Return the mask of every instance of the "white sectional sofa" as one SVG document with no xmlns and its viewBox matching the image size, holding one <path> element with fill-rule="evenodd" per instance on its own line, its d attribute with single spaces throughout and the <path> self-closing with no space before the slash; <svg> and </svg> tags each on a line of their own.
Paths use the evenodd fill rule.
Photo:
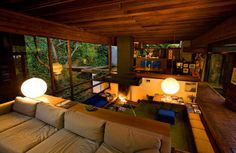
<svg viewBox="0 0 236 153">
<path fill-rule="evenodd" d="M 14 101 L 6 103 L 0 105 L 0 153 L 80 153 L 160 153 L 170 153 L 171 149 L 170 142 L 170 138 L 162 135 L 133 127 L 124 125 L 117 123 L 108 121 L 79 112 L 70 111 L 44 103 L 21 97 L 17 97 Z"/>
</svg>

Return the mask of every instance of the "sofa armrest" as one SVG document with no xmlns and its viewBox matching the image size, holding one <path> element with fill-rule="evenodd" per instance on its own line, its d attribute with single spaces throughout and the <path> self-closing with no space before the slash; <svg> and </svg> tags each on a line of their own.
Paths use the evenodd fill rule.
<svg viewBox="0 0 236 153">
<path fill-rule="evenodd" d="M 0 115 L 7 113 L 8 113 L 12 110 L 12 106 L 13 106 L 14 101 L 15 100 L 4 103 L 0 104 Z"/>
</svg>

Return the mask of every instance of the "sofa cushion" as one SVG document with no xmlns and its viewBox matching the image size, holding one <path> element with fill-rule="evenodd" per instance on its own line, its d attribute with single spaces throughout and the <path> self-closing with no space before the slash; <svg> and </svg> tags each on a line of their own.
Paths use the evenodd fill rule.
<svg viewBox="0 0 236 153">
<path fill-rule="evenodd" d="M 121 151 L 122 152 L 130 153 L 147 150 L 154 149 L 158 152 L 160 151 L 162 136 L 158 134 L 140 129 L 111 122 L 107 122 L 105 128 L 104 143 L 117 149 Z"/>
<path fill-rule="evenodd" d="M 4 153 L 21 153 L 25 152 L 38 144 L 50 136 L 57 131 L 57 129 L 35 118 L 18 125 L 1 133 L 0 134 L 0 151 Z"/>
<path fill-rule="evenodd" d="M 65 129 L 61 129 L 61 130 L 57 132 L 47 139 L 38 145 L 27 152 L 28 153 L 93 153 L 98 149 L 99 145 L 99 144 L 82 137 L 78 136 L 78 135 L 71 132 Z"/>
<path fill-rule="evenodd" d="M 12 111 L 12 108 L 14 101 L 15 100 L 4 103 L 0 104 L 0 115 L 8 113 Z"/>
<path fill-rule="evenodd" d="M 204 130 L 205 129 L 201 121 L 197 120 L 190 120 L 191 127 L 194 128 L 203 129 Z"/>
<path fill-rule="evenodd" d="M 0 132 L 4 131 L 19 124 L 24 122 L 30 119 L 31 119 L 31 117 L 23 115 L 20 114 L 15 112 L 10 112 L 12 113 L 3 114 L 5 115 L 0 115 Z"/>
<path fill-rule="evenodd" d="M 94 141 L 101 142 L 103 141 L 104 129 L 105 121 L 101 119 L 84 114 L 79 112 L 70 111 L 65 113 L 65 128 L 81 136 L 89 139 Z"/>
<path fill-rule="evenodd" d="M 95 152 L 98 153 L 123 153 L 118 150 L 112 147 L 107 145 L 104 143 L 98 148 L 99 149 Z"/>
<path fill-rule="evenodd" d="M 31 99 L 24 97 L 26 98 L 21 97 L 17 97 L 16 96 L 15 101 L 13 105 L 13 110 L 16 112 L 29 116 L 34 117 L 35 115 L 36 105 L 39 101 Z"/>
<path fill-rule="evenodd" d="M 49 124 L 52 126 L 57 127 L 55 128 L 59 129 L 63 128 L 64 120 L 64 113 L 68 110 L 61 108 L 48 104 L 42 102 L 37 105 L 36 114 L 36 118 Z"/>
<path fill-rule="evenodd" d="M 200 129 L 196 128 L 192 128 L 193 135 L 195 139 L 198 138 L 196 139 L 200 139 L 204 140 L 209 141 L 209 139 L 205 130 Z"/>
</svg>

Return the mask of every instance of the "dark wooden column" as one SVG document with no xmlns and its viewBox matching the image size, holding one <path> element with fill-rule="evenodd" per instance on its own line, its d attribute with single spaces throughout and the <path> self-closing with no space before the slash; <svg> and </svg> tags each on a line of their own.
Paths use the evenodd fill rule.
<svg viewBox="0 0 236 153">
<path fill-rule="evenodd" d="M 231 77 L 231 79 L 227 86 L 228 88 L 226 92 L 226 99 L 225 101 L 228 107 L 235 111 L 236 111 L 236 79 L 233 78 L 236 78 L 236 52 L 234 53 L 230 53 L 233 58 L 232 66 L 230 75 Z M 234 73 L 234 77 L 233 75 Z"/>
<path fill-rule="evenodd" d="M 51 84 L 52 95 L 56 94 L 55 93 L 55 84 L 54 80 L 53 65 L 52 67 L 53 63 L 52 54 L 52 50 L 51 45 L 52 47 L 51 43 L 52 43 L 50 38 L 48 36 L 47 38 L 48 48 L 48 52 L 49 64 L 50 70 Z"/>
<path fill-rule="evenodd" d="M 118 58 L 117 69 L 118 75 L 125 75 L 132 71 L 133 64 L 133 59 L 134 49 L 133 38 L 128 36 L 119 36 L 118 38 L 117 36 L 117 40 L 118 54 L 117 52 Z"/>
<path fill-rule="evenodd" d="M 71 94 L 71 100 L 74 100 L 74 94 L 73 85 L 72 74 L 73 76 L 72 71 L 72 64 L 71 53 L 70 40 L 68 40 L 67 48 L 68 52 L 68 62 L 69 68 L 70 80 Z"/>
</svg>

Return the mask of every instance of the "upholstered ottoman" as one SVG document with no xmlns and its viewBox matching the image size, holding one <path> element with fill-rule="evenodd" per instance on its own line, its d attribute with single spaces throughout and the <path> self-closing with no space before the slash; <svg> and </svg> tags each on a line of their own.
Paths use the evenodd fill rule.
<svg viewBox="0 0 236 153">
<path fill-rule="evenodd" d="M 156 117 L 157 117 L 157 120 L 168 123 L 173 124 L 171 125 L 175 124 L 175 112 L 171 110 L 163 109 L 162 108 L 160 109 L 159 110 Z"/>
</svg>

